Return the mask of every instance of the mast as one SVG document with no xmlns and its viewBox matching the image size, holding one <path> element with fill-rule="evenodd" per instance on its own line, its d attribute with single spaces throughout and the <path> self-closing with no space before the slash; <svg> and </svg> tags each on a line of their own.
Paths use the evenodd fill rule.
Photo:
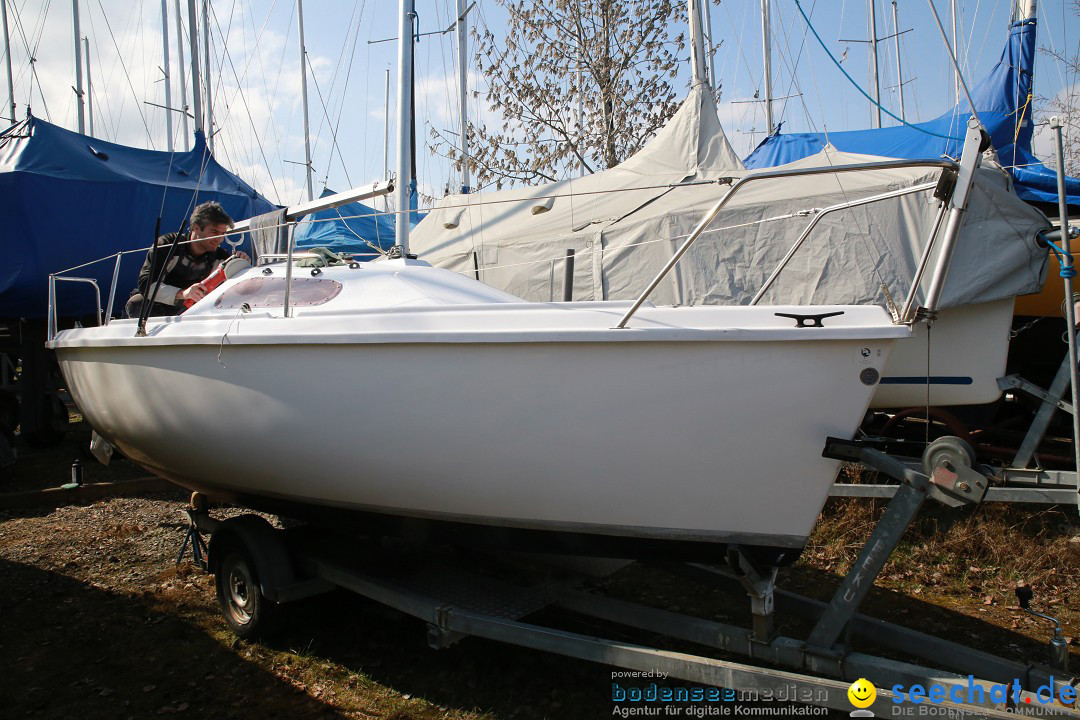
<svg viewBox="0 0 1080 720">
<path fill-rule="evenodd" d="M 82 69 L 81 54 L 82 56 L 80 37 L 78 0 L 72 0 L 74 39 L 76 85 L 74 89 L 77 97 L 78 107 L 78 132 L 85 135 L 85 122 L 84 97 L 82 83 Z"/>
<path fill-rule="evenodd" d="M 767 130 L 767 135 L 772 135 L 774 126 L 772 99 L 771 58 L 771 36 L 770 27 L 771 13 L 770 0 L 761 0 L 762 27 L 763 50 L 765 107 Z"/>
<path fill-rule="evenodd" d="M 895 49 L 896 61 L 897 83 L 899 98 L 900 115 L 902 120 L 906 121 L 903 82 L 900 47 L 900 35 L 898 19 L 898 9 L 897 0 L 892 0 L 892 8 L 893 12 Z"/>
<path fill-rule="evenodd" d="M 413 22 L 416 16 L 414 0 L 399 0 L 400 15 L 399 20 L 398 95 L 398 162 L 397 175 L 398 181 L 395 189 L 397 214 L 395 226 L 395 241 L 403 257 L 408 256 L 410 225 L 410 196 L 414 181 L 411 176 L 412 126 L 412 98 Z"/>
<path fill-rule="evenodd" d="M 167 0 L 161 0 L 161 7 L 163 48 L 163 64 L 162 69 L 164 78 L 166 134 L 167 141 L 166 145 L 168 152 L 173 153 L 173 140 L 171 116 L 172 109 L 171 96 L 170 62 L 169 51 L 169 38 Z"/>
<path fill-rule="evenodd" d="M 190 144 L 191 140 L 189 131 L 188 118 L 189 107 L 187 103 L 186 78 L 184 67 L 185 62 L 180 0 L 175 0 L 175 16 L 178 58 L 180 89 L 180 104 L 185 150 L 190 150 Z"/>
<path fill-rule="evenodd" d="M 303 10 L 302 0 L 297 0 L 296 5 L 297 9 L 300 63 L 302 101 L 304 130 L 305 160 L 306 188 L 308 201 L 313 200 L 312 179 L 312 169 L 309 130 L 309 119 L 306 74 L 306 53 L 304 37 Z"/>
<path fill-rule="evenodd" d="M 191 64 L 193 111 L 195 132 L 203 134 L 204 130 L 201 102 L 199 60 L 199 49 L 197 25 L 196 0 L 188 0 L 188 12 Z"/>
<path fill-rule="evenodd" d="M 92 87 L 90 57 L 89 41 L 87 37 L 83 37 L 83 43 L 84 57 L 86 69 L 86 103 L 88 114 L 89 127 L 88 128 L 90 136 L 94 136 L 94 128 L 92 98 Z"/>
<path fill-rule="evenodd" d="M 384 110 L 384 179 L 389 179 L 389 159 L 389 117 L 390 111 L 389 107 L 390 97 L 390 71 L 388 67 L 385 71 L 385 87 Z"/>
<path fill-rule="evenodd" d="M 869 11 L 870 55 L 871 74 L 875 104 L 872 110 L 871 117 L 874 122 L 874 127 L 880 128 L 882 125 L 880 103 L 880 83 L 878 62 L 877 41 L 876 0 L 868 0 Z"/>
<path fill-rule="evenodd" d="M 466 0 L 457 0 L 458 17 L 457 22 L 457 39 L 459 90 L 461 159 L 462 165 L 461 185 L 460 192 L 467 195 L 470 191 L 470 181 L 468 163 L 468 150 L 467 87 L 467 25 L 465 19 L 466 11 Z"/>
<path fill-rule="evenodd" d="M 696 86 L 705 80 L 704 52 L 701 23 L 700 5 L 698 0 L 687 0 L 689 23 L 689 28 L 691 39 L 692 84 Z"/>
<path fill-rule="evenodd" d="M 11 120 L 12 124 L 16 122 L 16 105 L 13 87 L 12 70 L 10 52 L 10 40 L 7 17 L 6 0 L 0 0 L 0 12 L 3 16 L 2 21 L 5 49 L 7 80 L 7 85 L 10 103 Z"/>
<path fill-rule="evenodd" d="M 707 52 L 709 64 L 708 69 L 708 79 L 711 86 L 714 90 L 717 86 L 715 71 L 715 58 L 712 29 L 711 24 L 711 7 L 707 1 L 703 9 L 705 38 L 708 42 Z"/>
<path fill-rule="evenodd" d="M 210 0 L 203 0 L 203 37 L 205 77 L 204 81 L 205 91 L 204 97 L 206 109 L 205 129 L 208 148 L 212 154 L 214 150 L 214 141 L 211 75 L 212 71 L 210 60 L 210 43 L 209 8 Z"/>
<path fill-rule="evenodd" d="M 1012 12 L 1011 22 L 1016 22 L 1036 17 L 1036 0 L 1014 0 Z"/>
</svg>

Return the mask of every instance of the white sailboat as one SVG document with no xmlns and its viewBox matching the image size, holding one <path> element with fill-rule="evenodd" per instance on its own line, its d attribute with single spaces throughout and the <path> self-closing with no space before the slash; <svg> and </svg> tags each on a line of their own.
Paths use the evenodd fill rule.
<svg viewBox="0 0 1080 720">
<path fill-rule="evenodd" d="M 853 177 L 900 166 L 872 164 L 747 175 L 723 191 L 665 267 L 632 302 L 532 303 L 408 256 L 408 223 L 398 222 L 398 258 L 308 271 L 286 261 L 253 267 L 228 280 L 182 316 L 150 319 L 142 336 L 133 320 L 61 331 L 51 341 L 76 401 L 95 430 L 141 465 L 180 485 L 255 508 L 357 525 L 381 518 L 396 526 L 472 531 L 558 548 L 632 556 L 647 553 L 719 557 L 730 543 L 760 549 L 773 559 L 793 555 L 806 541 L 837 471 L 838 461 L 820 456 L 827 436 L 851 436 L 865 412 L 895 343 L 907 342 L 912 330 L 875 305 L 811 304 L 656 308 L 647 299 L 728 203 L 769 179 Z M 972 126 L 962 162 L 915 163 L 924 172 L 953 171 L 957 180 L 947 191 L 947 231 L 915 271 L 932 285 L 924 308 L 935 310 L 980 158 L 981 133 Z M 400 122 L 399 190 L 403 195 L 409 186 L 407 122 Z M 403 2 L 401 80 L 408 78 L 411 3 Z M 401 117 L 408 117 L 408 92 L 401 92 Z"/>
</svg>

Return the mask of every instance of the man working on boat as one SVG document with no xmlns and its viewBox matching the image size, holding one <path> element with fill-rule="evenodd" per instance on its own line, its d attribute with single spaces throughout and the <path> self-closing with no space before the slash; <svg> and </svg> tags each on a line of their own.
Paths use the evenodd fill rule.
<svg viewBox="0 0 1080 720">
<path fill-rule="evenodd" d="M 230 253 L 221 247 L 225 234 L 233 225 L 233 221 L 219 203 L 210 201 L 197 205 L 190 219 L 191 230 L 187 233 L 169 233 L 158 238 L 154 247 L 148 253 L 138 277 L 138 282 L 125 307 L 125 317 L 138 317 L 147 298 L 154 290 L 159 274 L 162 278 L 149 315 L 155 316 L 180 314 L 192 303 L 202 299 L 209 291 L 201 284 L 221 262 L 230 257 Z M 250 261 L 249 255 L 238 251 L 234 256 Z M 168 257 L 175 240 L 176 247 Z"/>
</svg>

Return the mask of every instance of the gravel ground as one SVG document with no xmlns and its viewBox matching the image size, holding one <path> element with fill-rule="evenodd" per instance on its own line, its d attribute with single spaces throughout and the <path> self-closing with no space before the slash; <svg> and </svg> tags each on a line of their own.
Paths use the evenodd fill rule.
<svg viewBox="0 0 1080 720">
<path fill-rule="evenodd" d="M 610 668 L 471 638 L 441 652 L 428 649 L 423 623 L 344 592 L 305 601 L 294 608 L 282 637 L 260 645 L 237 640 L 228 632 L 216 606 L 212 578 L 176 558 L 187 529 L 184 490 L 173 493 L 40 510 L 0 512 L 0 652 L 7 662 L 0 678 L 0 717 L 132 719 L 174 715 L 203 718 L 386 718 L 390 720 L 508 718 L 610 718 Z M 949 636 L 1013 659 L 1041 660 L 1049 633 L 1047 623 L 1020 614 L 1010 593 L 1018 578 L 1034 578 L 1041 591 L 1038 601 L 1074 629 L 1080 624 L 1076 587 L 1080 543 L 1075 542 L 1075 513 L 981 509 L 959 515 L 932 516 L 910 532 L 866 603 L 874 615 Z M 850 503 L 825 515 L 800 564 L 782 573 L 780 586 L 827 598 L 875 518 L 866 507 Z M 747 600 L 632 567 L 606 584 L 604 592 L 676 611 L 747 625 Z M 67 447 L 50 470 L 43 453 L 39 464 L 22 464 L 19 488 L 58 485 L 71 453 Z M 643 639 L 585 625 L 577 630 L 633 642 Z M 122 462 L 100 477 L 126 478 L 137 470 Z M 783 632 L 804 637 L 805 625 L 782 625 Z"/>
<path fill-rule="evenodd" d="M 439 652 L 428 649 L 424 624 L 345 592 L 303 602 L 291 612 L 284 636 L 264 645 L 243 642 L 228 634 L 215 602 L 212 578 L 186 562 L 174 564 L 187 527 L 182 508 L 187 493 L 177 493 L 143 498 L 124 498 L 33 513 L 0 512 L 0 655 L 10 660 L 0 684 L 0 717 L 86 718 L 144 718 L 175 714 L 203 718 L 387 718 L 394 720 L 430 718 L 587 718 L 610 715 L 610 668 L 473 639 Z"/>
</svg>

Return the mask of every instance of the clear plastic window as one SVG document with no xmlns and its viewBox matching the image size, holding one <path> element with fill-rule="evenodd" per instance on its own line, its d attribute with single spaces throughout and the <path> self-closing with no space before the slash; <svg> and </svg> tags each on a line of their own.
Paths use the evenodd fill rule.
<svg viewBox="0 0 1080 720">
<path fill-rule="evenodd" d="M 222 309 L 240 308 L 245 303 L 254 308 L 283 307 L 286 287 L 286 279 L 282 277 L 256 277 L 246 279 L 227 289 L 215 302 L 215 307 Z M 290 306 L 316 306 L 326 303 L 338 295 L 342 288 L 342 284 L 334 280 L 322 278 L 293 278 L 290 299 Z"/>
</svg>

